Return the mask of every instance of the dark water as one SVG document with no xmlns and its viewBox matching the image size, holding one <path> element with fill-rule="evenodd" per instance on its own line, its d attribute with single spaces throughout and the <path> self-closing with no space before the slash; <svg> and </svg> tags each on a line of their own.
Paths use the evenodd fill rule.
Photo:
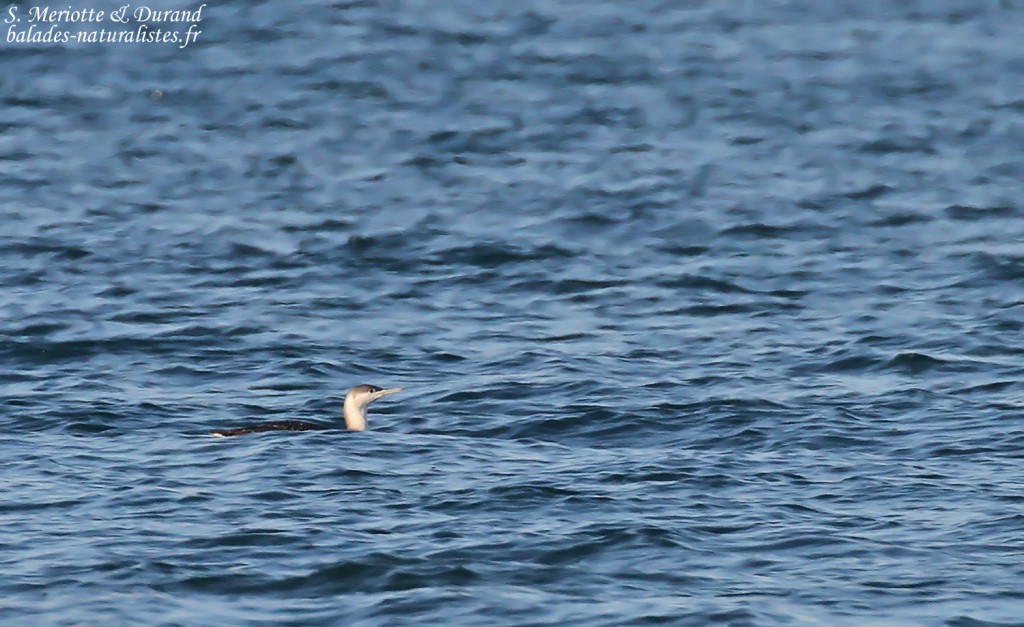
<svg viewBox="0 0 1024 627">
<path fill-rule="evenodd" d="M 188 48 L 153 44 L 2 45 L 0 192 L 0 622 L 11 624 L 450 624 L 1009 625 L 1024 618 L 1024 388 L 1022 384 L 1024 248 L 1024 2 L 934 0 L 896 2 L 455 2 L 214 3 L 204 9 L 200 42 Z M 332 431 L 214 439 L 209 430 L 273 419 L 337 421 L 345 388 L 363 382 L 407 389 L 373 406 L 369 433 Z"/>
</svg>

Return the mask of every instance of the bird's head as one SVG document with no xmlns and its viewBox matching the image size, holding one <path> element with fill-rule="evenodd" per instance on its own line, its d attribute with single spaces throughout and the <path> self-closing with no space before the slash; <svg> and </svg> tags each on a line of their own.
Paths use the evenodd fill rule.
<svg viewBox="0 0 1024 627">
<path fill-rule="evenodd" d="M 352 387 L 347 393 L 344 404 L 344 415 L 346 426 L 349 430 L 366 430 L 366 410 L 369 404 L 385 396 L 399 392 L 404 388 L 382 388 L 374 385 L 362 384 Z"/>
</svg>

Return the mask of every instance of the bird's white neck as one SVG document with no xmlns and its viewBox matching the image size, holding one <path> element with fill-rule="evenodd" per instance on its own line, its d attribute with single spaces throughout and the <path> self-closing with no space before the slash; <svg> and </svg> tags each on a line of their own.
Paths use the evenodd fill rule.
<svg viewBox="0 0 1024 627">
<path fill-rule="evenodd" d="M 362 431 L 366 429 L 366 406 L 360 404 L 351 396 L 347 396 L 344 405 L 344 418 L 347 430 Z"/>
</svg>

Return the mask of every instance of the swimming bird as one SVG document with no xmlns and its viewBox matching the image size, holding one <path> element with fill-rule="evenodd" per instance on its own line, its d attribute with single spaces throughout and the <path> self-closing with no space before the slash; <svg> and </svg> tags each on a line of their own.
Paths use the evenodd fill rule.
<svg viewBox="0 0 1024 627">
<path fill-rule="evenodd" d="M 365 430 L 367 426 L 366 417 L 367 407 L 373 402 L 385 396 L 399 392 L 404 388 L 382 388 L 374 385 L 362 384 L 351 388 L 346 395 L 343 408 L 345 424 L 348 430 L 359 431 Z M 325 425 L 314 423 L 292 420 L 268 422 L 241 428 L 213 431 L 212 435 L 219 437 L 224 437 L 271 431 L 298 431 L 321 430 L 332 428 Z"/>
</svg>

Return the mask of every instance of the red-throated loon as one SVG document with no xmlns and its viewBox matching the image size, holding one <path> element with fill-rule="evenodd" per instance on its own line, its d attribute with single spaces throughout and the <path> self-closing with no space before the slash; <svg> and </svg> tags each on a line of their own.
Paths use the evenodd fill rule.
<svg viewBox="0 0 1024 627">
<path fill-rule="evenodd" d="M 362 431 L 366 429 L 366 412 L 369 404 L 387 395 L 401 391 L 404 388 L 391 388 L 385 389 L 374 385 L 362 384 L 351 388 L 346 395 L 344 403 L 344 417 L 346 429 L 356 431 Z M 332 428 L 321 424 L 290 420 L 269 422 L 240 428 L 214 431 L 212 435 L 222 437 L 242 435 L 270 431 L 297 431 L 322 430 Z"/>
</svg>

